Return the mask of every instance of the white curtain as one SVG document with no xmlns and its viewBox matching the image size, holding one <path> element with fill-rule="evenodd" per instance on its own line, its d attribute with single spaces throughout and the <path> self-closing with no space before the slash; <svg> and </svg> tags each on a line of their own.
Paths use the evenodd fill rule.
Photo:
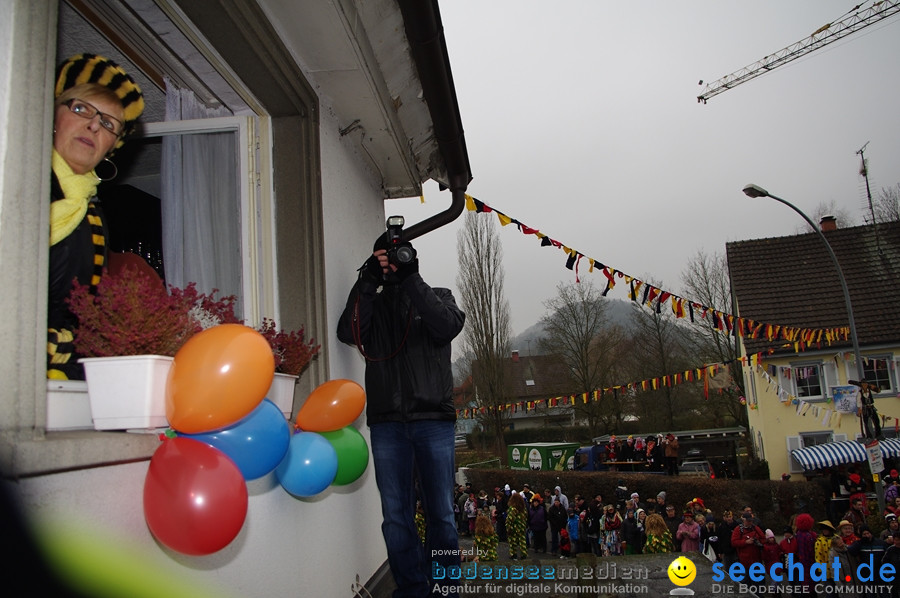
<svg viewBox="0 0 900 598">
<path fill-rule="evenodd" d="M 163 136 L 161 165 L 162 191 L 163 253 L 167 283 L 181 288 L 194 281 L 201 293 L 218 289 L 221 295 L 235 294 L 238 298 L 238 316 L 242 312 L 240 191 L 238 183 L 237 134 L 221 132 Z M 166 78 L 166 121 L 212 118 L 233 115 L 225 107 L 211 109 L 198 100 L 191 90 L 178 88 Z"/>
</svg>

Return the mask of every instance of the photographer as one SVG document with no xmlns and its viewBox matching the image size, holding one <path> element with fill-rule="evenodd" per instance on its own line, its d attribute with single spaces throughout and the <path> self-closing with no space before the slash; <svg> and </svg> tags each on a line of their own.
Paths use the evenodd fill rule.
<svg viewBox="0 0 900 598">
<path fill-rule="evenodd" d="M 366 359 L 367 422 L 370 428 L 371 449 L 384 520 L 382 526 L 390 567 L 400 595 L 428 595 L 433 586 L 429 576 L 433 561 L 444 568 L 460 565 L 458 537 L 453 508 L 455 408 L 452 401 L 451 342 L 463 328 L 464 318 L 449 289 L 431 287 L 420 277 L 415 251 L 400 239 L 403 218 L 392 217 L 388 221 L 388 232 L 377 239 L 373 253 L 361 268 L 338 324 L 337 335 L 340 341 L 356 346 Z M 424 550 L 418 538 L 414 517 L 417 490 L 425 510 L 426 542 Z"/>
<path fill-rule="evenodd" d="M 759 527 L 754 524 L 752 513 L 742 513 L 741 525 L 735 527 L 731 537 L 731 543 L 737 554 L 737 560 L 747 568 L 754 563 L 762 562 L 761 548 L 765 539 L 765 534 Z"/>
</svg>

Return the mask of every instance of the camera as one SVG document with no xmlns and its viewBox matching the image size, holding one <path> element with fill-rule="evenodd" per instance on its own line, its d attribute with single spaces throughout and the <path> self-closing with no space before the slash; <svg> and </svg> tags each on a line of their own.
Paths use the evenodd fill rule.
<svg viewBox="0 0 900 598">
<path fill-rule="evenodd" d="M 386 222 L 386 237 L 389 247 L 387 251 L 387 255 L 389 262 L 399 267 L 409 264 L 416 259 L 417 253 L 410 243 L 403 240 L 403 228 L 405 221 L 404 216 L 390 216 Z"/>
</svg>

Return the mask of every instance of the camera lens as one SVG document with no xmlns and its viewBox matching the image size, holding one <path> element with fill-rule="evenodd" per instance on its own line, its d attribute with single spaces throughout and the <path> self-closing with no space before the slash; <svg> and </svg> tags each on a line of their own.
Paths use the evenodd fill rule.
<svg viewBox="0 0 900 598">
<path fill-rule="evenodd" d="M 398 264 L 405 265 L 411 263 L 416 257 L 416 251 L 413 247 L 409 246 L 401 246 L 396 248 L 396 260 Z"/>
</svg>

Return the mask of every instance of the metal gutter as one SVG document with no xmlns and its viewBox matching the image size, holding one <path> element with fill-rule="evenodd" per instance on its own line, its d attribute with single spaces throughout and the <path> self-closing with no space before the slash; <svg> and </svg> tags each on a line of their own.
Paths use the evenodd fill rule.
<svg viewBox="0 0 900 598">
<path fill-rule="evenodd" d="M 465 191 L 472 178 L 459 109 L 437 0 L 397 0 L 403 17 L 406 34 L 423 89 L 423 96 L 430 113 L 438 146 L 447 171 L 448 185 L 451 192 L 451 204 L 448 209 L 406 229 L 405 238 L 412 239 L 421 236 L 453 221 L 462 213 L 465 205 Z"/>
</svg>

